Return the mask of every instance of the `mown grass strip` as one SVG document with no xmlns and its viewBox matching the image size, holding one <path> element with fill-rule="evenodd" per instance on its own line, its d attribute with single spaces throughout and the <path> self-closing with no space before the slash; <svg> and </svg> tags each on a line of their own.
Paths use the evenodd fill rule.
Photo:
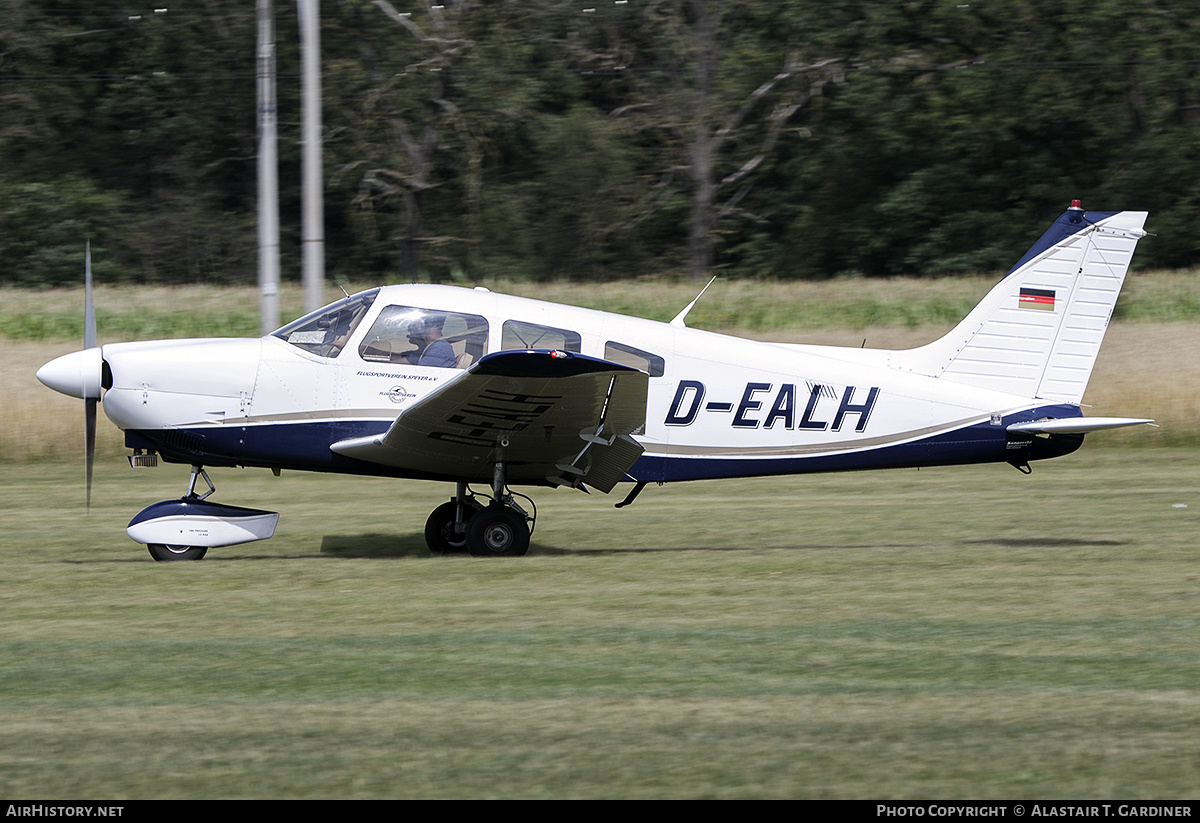
<svg viewBox="0 0 1200 823">
<path fill-rule="evenodd" d="M 443 484 L 217 469 L 219 499 L 282 511 L 279 534 L 268 542 L 214 550 L 199 564 L 156 564 L 122 533 L 127 518 L 146 503 L 179 493 L 187 467 L 134 471 L 116 461 L 98 466 L 91 515 L 81 512 L 81 477 L 75 465 L 0 466 L 0 559 L 6 571 L 0 598 L 1 787 L 12 797 L 517 797 L 1174 798 L 1194 795 L 1200 763 L 1188 756 L 1200 714 L 1200 615 L 1195 548 L 1200 541 L 1200 464 L 1191 450 L 1085 450 L 1038 466 L 1030 477 L 996 466 L 669 485 L 647 489 L 635 506 L 617 511 L 612 497 L 546 490 L 536 493 L 541 517 L 529 556 L 511 561 L 431 556 L 422 544 L 423 516 L 450 492 Z"/>
</svg>

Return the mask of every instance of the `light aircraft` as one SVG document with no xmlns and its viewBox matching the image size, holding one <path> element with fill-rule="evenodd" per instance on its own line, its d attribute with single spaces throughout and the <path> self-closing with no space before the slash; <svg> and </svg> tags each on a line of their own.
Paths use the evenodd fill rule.
<svg viewBox="0 0 1200 823">
<path fill-rule="evenodd" d="M 535 517 L 531 499 L 513 486 L 567 487 L 609 493 L 622 480 L 633 484 L 620 506 L 628 505 L 648 483 L 1004 461 L 1028 473 L 1030 461 L 1072 453 L 1089 432 L 1153 422 L 1144 418 L 1083 417 L 1080 403 L 1147 213 L 1084 211 L 1076 200 L 953 331 L 926 346 L 898 351 L 757 342 L 686 327 L 685 318 L 695 301 L 666 323 L 456 287 L 417 284 L 380 287 L 348 296 L 258 339 L 197 339 L 96 345 L 88 277 L 85 349 L 47 362 L 36 375 L 48 387 L 85 400 L 89 499 L 97 402 L 124 433 L 132 465 L 155 465 L 158 458 L 192 466 L 185 495 L 151 505 L 134 517 L 126 531 L 157 560 L 198 560 L 211 548 L 271 537 L 279 514 L 210 502 L 214 488 L 204 467 L 255 467 L 425 479 L 454 484 L 454 497 L 431 512 L 424 532 L 430 549 L 493 556 L 525 555 Z"/>
</svg>

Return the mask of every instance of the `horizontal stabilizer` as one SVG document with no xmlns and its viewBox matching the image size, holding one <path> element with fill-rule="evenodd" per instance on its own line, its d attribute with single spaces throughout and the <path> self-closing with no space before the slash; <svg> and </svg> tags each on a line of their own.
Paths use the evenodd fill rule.
<svg viewBox="0 0 1200 823">
<path fill-rule="evenodd" d="M 1154 424 L 1152 419 L 1100 417 L 1089 418 L 1076 417 L 1074 418 L 1050 419 L 1009 425 L 1006 431 L 1015 432 L 1056 434 L 1082 434 L 1098 431 L 1138 425 Z"/>
</svg>

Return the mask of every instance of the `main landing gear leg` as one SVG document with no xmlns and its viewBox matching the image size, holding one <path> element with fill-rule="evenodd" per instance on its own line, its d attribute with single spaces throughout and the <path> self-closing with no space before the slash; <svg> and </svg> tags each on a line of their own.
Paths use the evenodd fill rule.
<svg viewBox="0 0 1200 823">
<path fill-rule="evenodd" d="M 530 524 L 533 520 L 515 501 L 513 495 L 506 490 L 506 474 L 504 464 L 498 461 L 494 468 L 491 503 L 485 507 L 468 493 L 465 482 L 458 482 L 455 499 L 441 505 L 431 514 L 426 524 L 425 533 L 427 545 L 435 553 L 466 550 L 475 557 L 521 556 L 527 553 L 531 532 Z"/>
<path fill-rule="evenodd" d="M 506 472 L 504 463 L 499 461 L 494 465 L 493 482 L 493 499 L 490 505 L 474 515 L 467 527 L 467 549 L 474 556 L 523 556 L 527 552 L 531 533 L 526 513 L 517 505 L 511 494 L 506 492 Z"/>
</svg>

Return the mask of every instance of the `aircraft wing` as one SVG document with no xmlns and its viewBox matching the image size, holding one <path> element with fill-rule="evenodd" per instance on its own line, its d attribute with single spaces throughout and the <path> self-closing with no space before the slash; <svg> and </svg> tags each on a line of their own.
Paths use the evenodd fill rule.
<svg viewBox="0 0 1200 823">
<path fill-rule="evenodd" d="M 644 429 L 649 375 L 636 369 L 571 352 L 530 350 L 500 352 L 488 355 L 399 414 L 385 434 L 339 441 L 330 447 L 334 452 L 351 458 L 406 469 L 419 474 L 492 481 L 494 463 L 503 461 L 509 482 L 593 487 L 608 493 L 644 451 L 632 435 Z"/>
</svg>

